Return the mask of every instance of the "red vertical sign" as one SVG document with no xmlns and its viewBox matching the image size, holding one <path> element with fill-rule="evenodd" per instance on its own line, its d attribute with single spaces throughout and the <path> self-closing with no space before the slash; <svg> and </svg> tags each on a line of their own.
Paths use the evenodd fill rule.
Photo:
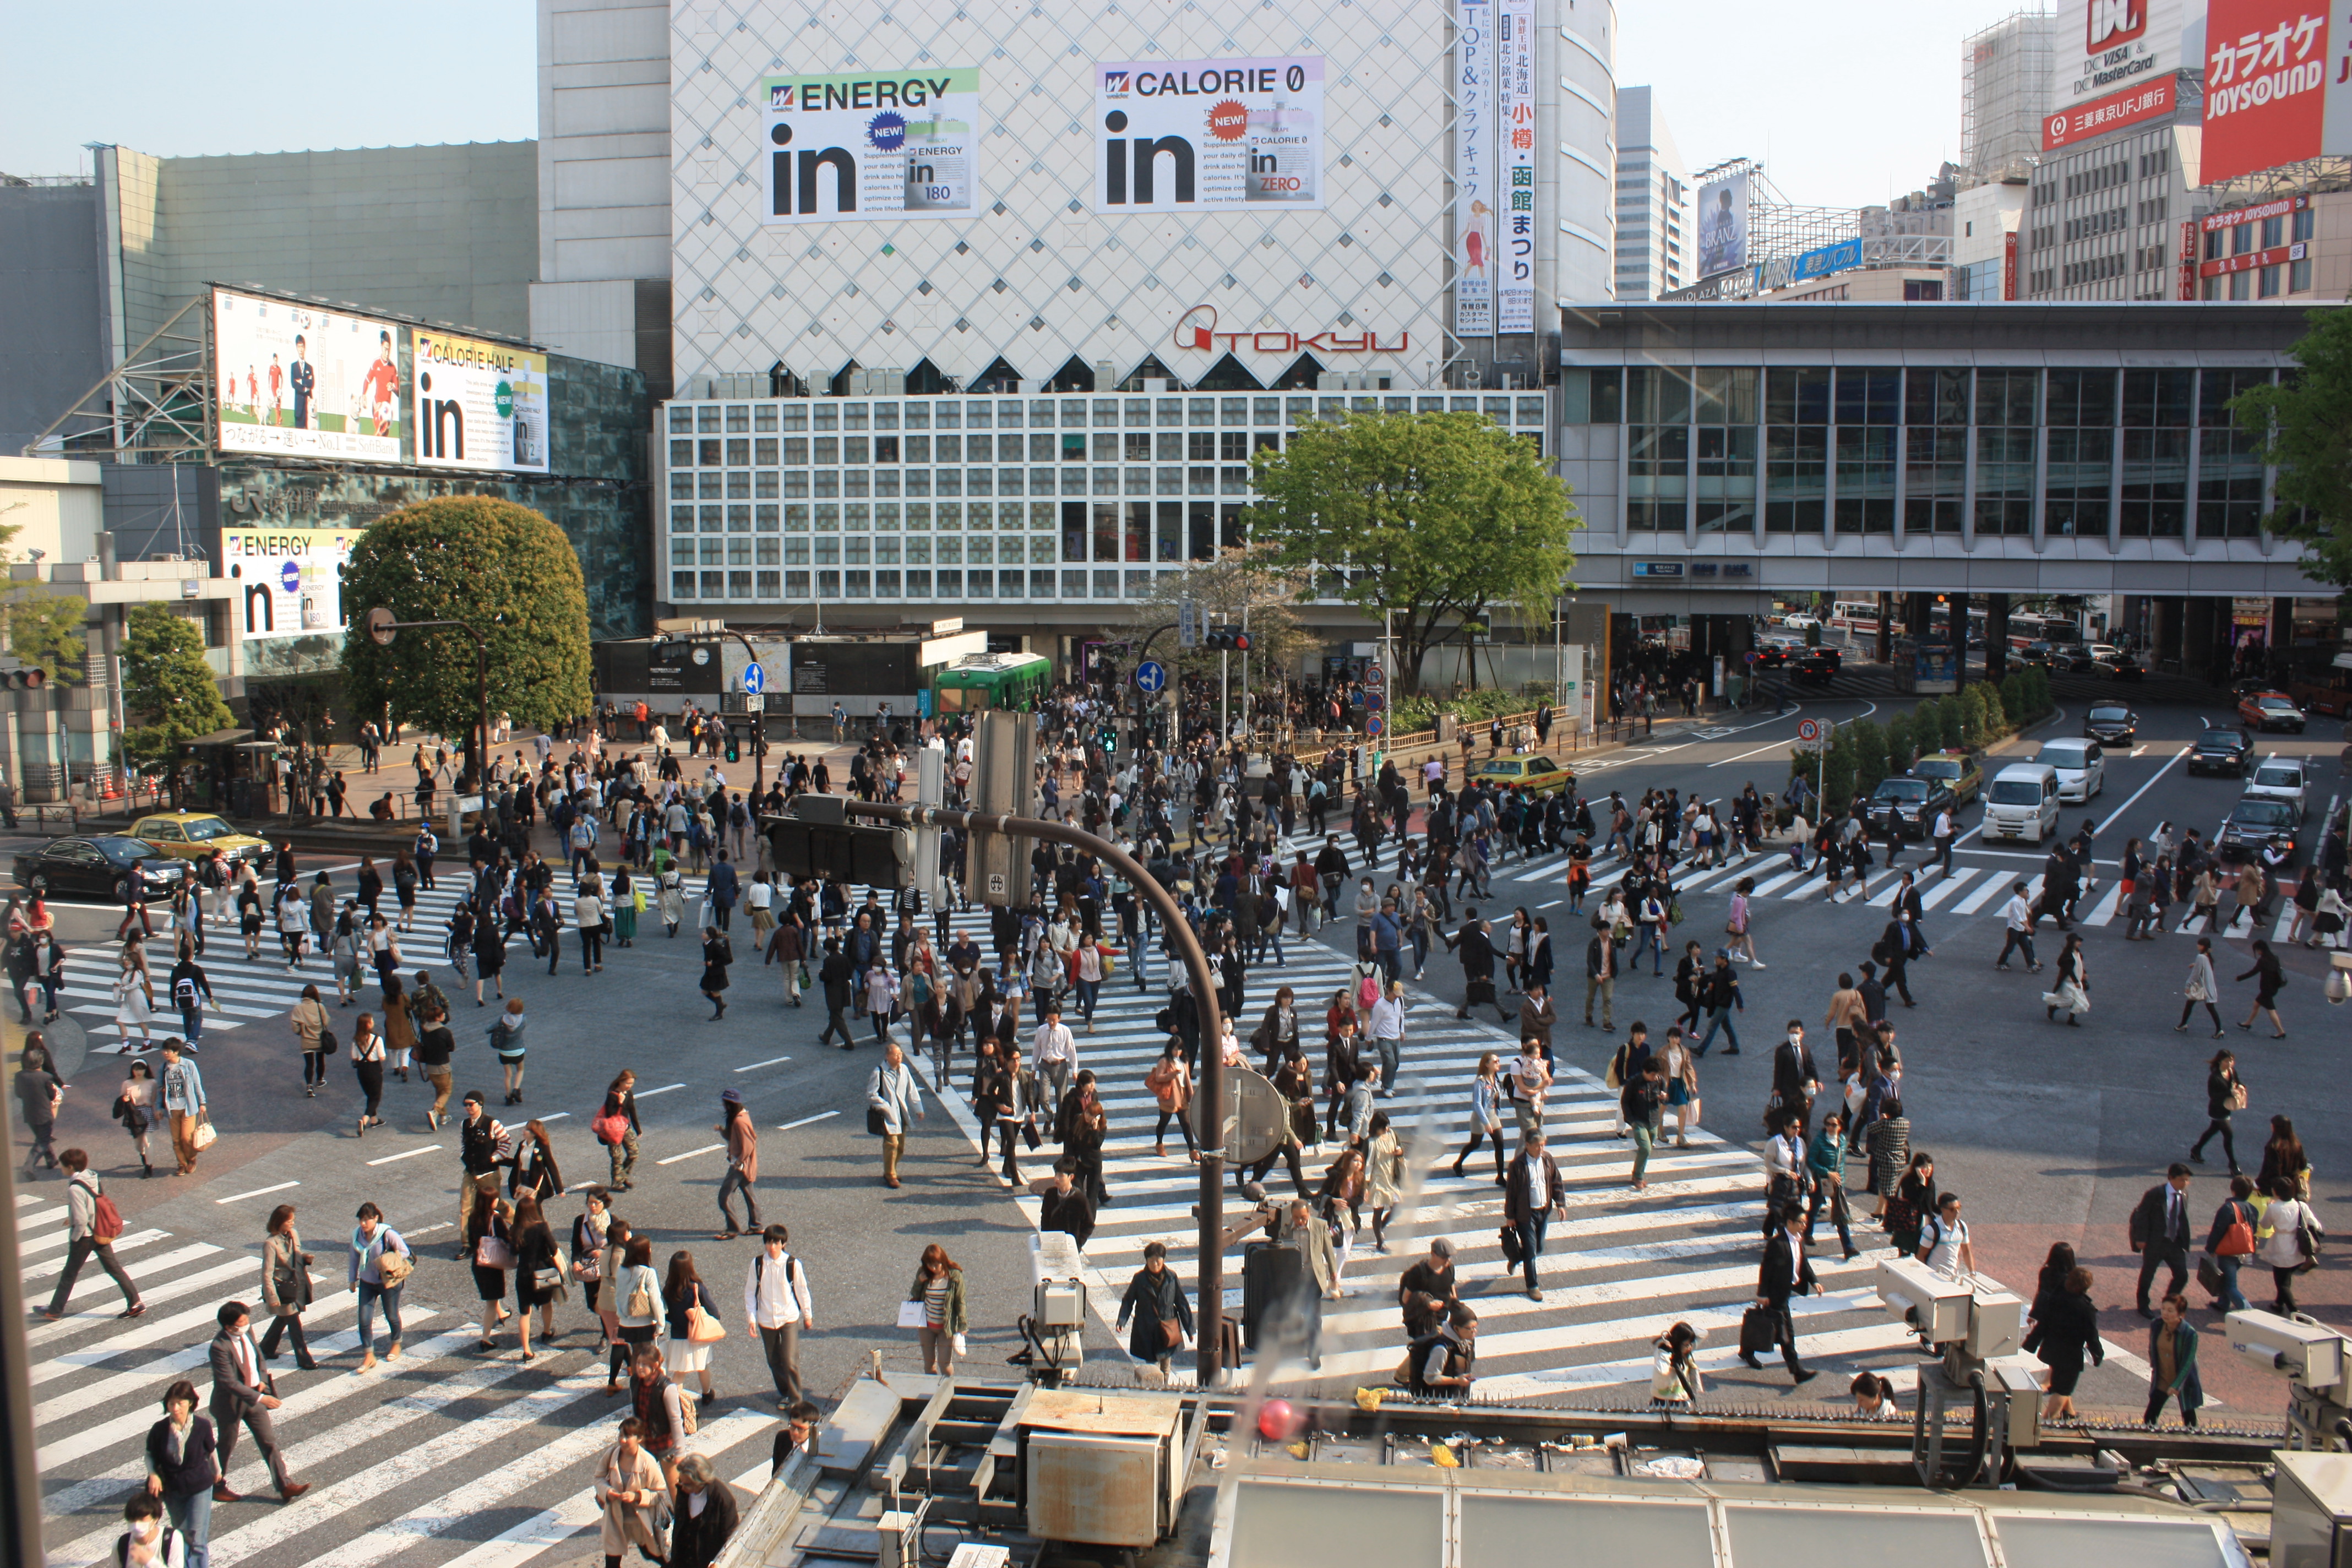
<svg viewBox="0 0 2352 1568">
<path fill-rule="evenodd" d="M 2198 226 L 2194 219 L 2180 224 L 2181 237 L 2179 261 L 2178 298 L 2183 300 L 2194 300 L 2197 296 L 2199 245 Z"/>
<path fill-rule="evenodd" d="M 2018 287 L 2019 237 L 2017 231 L 2010 230 L 2004 236 L 2001 300 L 2013 300 L 2019 298 Z"/>
</svg>

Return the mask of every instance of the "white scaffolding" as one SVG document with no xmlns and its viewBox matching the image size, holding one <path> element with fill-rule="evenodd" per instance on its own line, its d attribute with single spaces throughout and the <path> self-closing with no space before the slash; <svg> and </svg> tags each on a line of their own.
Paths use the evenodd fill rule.
<svg viewBox="0 0 2352 1568">
<path fill-rule="evenodd" d="M 1960 161 L 1968 183 L 1980 184 L 2025 174 L 2039 158 L 2042 123 L 2050 106 L 2056 17 L 2048 10 L 2016 13 L 1966 39 L 1962 45 L 1963 110 Z"/>
</svg>

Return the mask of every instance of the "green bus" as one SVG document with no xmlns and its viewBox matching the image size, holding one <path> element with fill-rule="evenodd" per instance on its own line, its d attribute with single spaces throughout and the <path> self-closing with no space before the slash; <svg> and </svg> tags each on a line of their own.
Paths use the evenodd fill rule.
<svg viewBox="0 0 2352 1568">
<path fill-rule="evenodd" d="M 940 669 L 932 682 L 933 712 L 940 715 L 991 710 L 1034 711 L 1050 688 L 1052 664 L 1046 657 L 1034 654 L 987 653 L 967 656 Z"/>
</svg>

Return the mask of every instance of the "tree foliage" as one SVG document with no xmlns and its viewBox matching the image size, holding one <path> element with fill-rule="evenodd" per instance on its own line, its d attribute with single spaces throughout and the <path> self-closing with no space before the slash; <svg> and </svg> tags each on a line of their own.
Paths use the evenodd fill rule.
<svg viewBox="0 0 2352 1568">
<path fill-rule="evenodd" d="M 1294 607 L 1311 592 L 1312 572 L 1279 561 L 1272 545 L 1261 543 L 1223 551 L 1215 560 L 1192 563 L 1181 574 L 1159 574 L 1152 595 L 1135 604 L 1129 632 L 1139 652 L 1146 637 L 1177 621 L 1180 603 L 1188 596 L 1196 603 L 1204 634 L 1214 612 L 1238 628 L 1245 618 L 1254 645 L 1250 670 L 1255 686 L 1280 686 L 1283 677 L 1298 669 L 1302 659 L 1320 646 L 1320 639 L 1301 627 Z M 1179 650 L 1174 633 L 1167 633 L 1152 646 L 1152 658 L 1194 676 L 1215 676 L 1220 656 L 1205 648 Z M 1232 668 L 1237 684 L 1242 667 L 1236 658 Z"/>
<path fill-rule="evenodd" d="M 1507 435 L 1475 415 L 1349 412 L 1340 418 L 1302 421 L 1285 450 L 1261 450 L 1252 460 L 1260 500 L 1248 512 L 1253 538 L 1271 544 L 1284 563 L 1338 574 L 1332 591 L 1375 619 L 1392 615 L 1402 689 L 1415 689 L 1430 646 L 1497 608 L 1512 607 L 1529 622 L 1548 623 L 1574 562 L 1571 542 L 1577 523 L 1565 484 L 1545 467 L 1534 442 Z"/>
<path fill-rule="evenodd" d="M 1911 714 L 1898 712 L 1892 717 L 1885 727 L 1885 732 L 1890 773 L 1898 775 L 1907 772 L 1919 752 L 1918 725 Z"/>
<path fill-rule="evenodd" d="M 9 650 L 22 664 L 39 667 L 51 680 L 79 680 L 83 678 L 86 649 L 84 628 L 89 603 L 79 595 L 53 593 L 42 588 L 24 586 L 0 596 L 0 626 L 5 627 Z"/>
<path fill-rule="evenodd" d="M 1854 754 L 1853 792 L 1867 798 L 1888 774 L 1890 767 L 1889 751 L 1885 732 L 1874 721 L 1861 719 L 1843 728 L 1851 735 Z"/>
<path fill-rule="evenodd" d="M 2229 406 L 2240 428 L 2256 437 L 2263 462 L 2277 466 L 2276 510 L 2263 521 L 2275 533 L 2302 541 L 2308 549 L 2300 565 L 2306 576 L 2352 587 L 2352 310 L 2340 306 L 2308 313 L 2309 331 L 2291 350 L 2300 368 L 2284 385 L 2256 387 L 2235 396 Z"/>
<path fill-rule="evenodd" d="M 203 635 L 194 623 L 160 604 L 140 604 L 129 610 L 122 649 L 122 699 L 127 714 L 142 721 L 125 730 L 124 745 L 131 756 L 141 760 L 170 759 L 183 743 L 229 727 L 233 716 L 219 694 L 213 671 L 205 660 Z"/>
<path fill-rule="evenodd" d="M 449 736 L 468 735 L 477 715 L 474 640 L 457 627 L 404 630 L 388 647 L 374 644 L 362 624 L 367 609 L 385 605 L 402 621 L 456 620 L 487 632 L 489 710 L 547 729 L 587 711 L 593 700 L 587 607 L 579 560 L 561 529 L 541 513 L 510 501 L 482 496 L 426 500 L 387 517 L 359 534 L 344 574 L 341 599 L 351 626 L 342 657 L 343 689 L 357 716 L 372 716 L 387 708 L 394 720 Z"/>
</svg>

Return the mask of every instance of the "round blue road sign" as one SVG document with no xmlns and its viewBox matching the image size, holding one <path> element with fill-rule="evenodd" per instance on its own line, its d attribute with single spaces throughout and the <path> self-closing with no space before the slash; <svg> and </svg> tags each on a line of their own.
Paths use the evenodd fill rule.
<svg viewBox="0 0 2352 1568">
<path fill-rule="evenodd" d="M 1163 665 L 1155 660 L 1146 660 L 1139 664 L 1135 672 L 1135 683 L 1144 693 L 1155 695 L 1164 689 L 1167 682 L 1167 673 Z"/>
<path fill-rule="evenodd" d="M 745 693 L 756 695 L 764 693 L 765 680 L 763 667 L 755 661 L 747 664 L 742 676 L 742 689 Z"/>
</svg>

